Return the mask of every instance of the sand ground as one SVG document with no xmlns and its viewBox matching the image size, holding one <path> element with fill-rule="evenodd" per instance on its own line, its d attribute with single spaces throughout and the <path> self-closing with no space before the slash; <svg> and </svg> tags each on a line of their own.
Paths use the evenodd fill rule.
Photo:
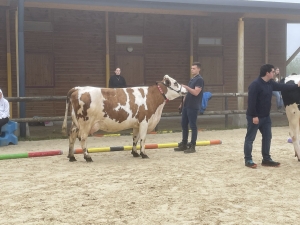
<svg viewBox="0 0 300 225">
<path fill-rule="evenodd" d="M 144 224 L 261 224 L 265 225 L 284 224 L 297 224 L 300 218 L 299 195 L 300 185 L 298 174 L 300 163 L 295 158 L 292 144 L 287 143 L 288 133 L 288 127 L 274 127 L 271 150 L 272 158 L 283 163 L 279 168 L 269 168 L 260 166 L 261 156 L 260 149 L 261 135 L 258 134 L 253 151 L 254 161 L 259 164 L 257 169 L 250 169 L 244 166 L 243 153 L 243 143 L 246 129 L 199 131 L 198 140 L 206 140 L 219 139 L 223 141 L 222 145 L 199 146 L 196 153 L 190 154 L 175 152 L 170 148 L 146 150 L 150 159 L 133 158 L 129 151 L 96 153 L 91 153 L 94 163 L 86 163 L 82 155 L 76 155 L 77 162 L 70 163 L 67 158 L 68 140 L 63 139 L 36 141 L 20 141 L 18 145 L 11 145 L 0 148 L 1 154 L 17 153 L 60 149 L 64 151 L 63 155 L 58 156 L 2 160 L 0 164 L 1 177 L 0 200 L 0 216 L 1 224 Z M 89 137 L 87 147 L 123 146 L 132 144 L 130 135 L 117 137 Z M 146 143 L 168 143 L 179 142 L 181 138 L 181 133 L 169 134 L 148 134 Z M 75 148 L 81 148 L 78 140 Z"/>
</svg>

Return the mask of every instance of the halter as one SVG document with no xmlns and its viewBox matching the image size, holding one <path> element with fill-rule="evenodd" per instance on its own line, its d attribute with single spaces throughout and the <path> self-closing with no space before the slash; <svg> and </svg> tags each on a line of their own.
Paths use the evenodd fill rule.
<svg viewBox="0 0 300 225">
<path fill-rule="evenodd" d="M 173 89 L 173 88 L 168 86 L 164 83 L 162 82 L 156 82 L 158 88 L 160 92 L 163 96 L 166 102 L 170 100 L 168 99 L 167 98 L 165 94 L 162 90 L 160 86 L 159 87 L 159 83 L 163 84 L 165 86 L 173 91 L 178 92 L 176 93 L 180 93 L 182 88 L 182 84 L 180 87 L 180 90 L 176 91 L 178 90 Z"/>
</svg>

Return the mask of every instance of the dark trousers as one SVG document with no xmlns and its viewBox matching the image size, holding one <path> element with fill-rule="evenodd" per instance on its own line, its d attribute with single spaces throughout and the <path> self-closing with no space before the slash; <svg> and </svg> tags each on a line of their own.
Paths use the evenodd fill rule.
<svg viewBox="0 0 300 225">
<path fill-rule="evenodd" d="M 269 160 L 271 159 L 270 154 L 270 146 L 272 137 L 271 128 L 271 120 L 270 116 L 259 118 L 259 124 L 254 124 L 253 122 L 253 118 L 249 116 L 247 116 L 247 133 L 245 138 L 244 149 L 244 156 L 245 160 L 252 160 L 252 154 L 253 142 L 255 139 L 258 129 L 262 135 L 262 143 L 261 150 L 262 156 L 264 160 Z"/>
<path fill-rule="evenodd" d="M 7 122 L 8 124 L 9 118 L 3 118 L 1 119 L 0 120 L 0 133 L 1 135 L 1 131 L 3 124 L 4 126 Z"/>
<path fill-rule="evenodd" d="M 192 131 L 191 143 L 195 145 L 196 145 L 197 136 L 198 132 L 197 125 L 197 121 L 198 111 L 200 111 L 196 109 L 192 109 L 184 107 L 183 106 L 181 123 L 182 129 L 182 141 L 183 143 L 187 143 L 188 141 L 189 129 L 189 125 Z"/>
</svg>

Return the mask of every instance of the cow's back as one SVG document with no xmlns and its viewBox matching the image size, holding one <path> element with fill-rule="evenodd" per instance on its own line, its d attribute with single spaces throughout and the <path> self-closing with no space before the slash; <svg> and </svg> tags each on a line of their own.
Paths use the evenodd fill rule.
<svg viewBox="0 0 300 225">
<path fill-rule="evenodd" d="M 298 106 L 298 107 L 300 111 L 300 88 L 298 88 L 298 89 L 286 91 L 281 91 L 282 97 L 284 104 L 285 108 L 286 107 L 290 105 L 293 105 L 295 102 Z M 281 83 L 289 84 L 291 85 L 298 84 L 298 83 L 300 79 L 300 75 L 292 75 L 290 76 L 285 78 L 281 80 Z"/>
<path fill-rule="evenodd" d="M 114 89 L 110 88 L 82 87 L 75 87 L 69 99 L 71 100 L 77 122 L 83 124 L 79 127 L 94 127 L 94 130 L 101 130 L 109 132 L 113 132 L 136 127 L 137 128 L 141 122 L 146 120 L 149 126 L 149 129 L 154 129 L 160 118 L 164 103 L 163 99 L 158 90 L 155 90 L 154 94 L 150 91 L 148 87 L 118 88 Z"/>
</svg>

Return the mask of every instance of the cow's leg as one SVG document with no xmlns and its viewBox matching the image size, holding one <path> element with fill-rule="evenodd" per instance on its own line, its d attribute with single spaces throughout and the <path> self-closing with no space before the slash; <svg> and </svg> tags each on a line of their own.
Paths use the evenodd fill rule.
<svg viewBox="0 0 300 225">
<path fill-rule="evenodd" d="M 299 112 L 298 108 L 296 104 L 294 104 L 286 107 L 286 113 L 289 123 L 290 132 L 290 136 L 292 139 L 295 153 L 295 157 L 297 157 L 299 162 L 300 160 L 300 155 L 299 136 Z"/>
<path fill-rule="evenodd" d="M 148 127 L 148 124 L 146 123 L 141 123 L 140 126 L 139 133 L 140 139 L 139 137 L 140 141 L 140 154 L 142 157 L 143 158 L 150 158 L 146 155 L 145 150 L 145 144 Z"/>
<path fill-rule="evenodd" d="M 137 147 L 137 143 L 139 139 L 139 129 L 135 128 L 133 128 L 133 144 L 131 155 L 132 153 L 133 157 L 140 157 L 140 156 L 137 152 L 136 145 Z"/>
<path fill-rule="evenodd" d="M 87 162 L 93 162 L 93 161 L 89 154 L 88 155 L 87 146 L 87 140 L 88 134 L 86 133 L 82 133 L 81 136 L 81 146 L 83 151 L 84 157 L 84 158 L 86 161 Z"/>
<path fill-rule="evenodd" d="M 69 152 L 68 157 L 70 162 L 76 161 L 76 158 L 74 156 L 74 144 L 76 140 L 78 133 L 78 129 L 74 123 L 72 121 L 72 125 L 70 129 L 69 138 Z"/>
</svg>

